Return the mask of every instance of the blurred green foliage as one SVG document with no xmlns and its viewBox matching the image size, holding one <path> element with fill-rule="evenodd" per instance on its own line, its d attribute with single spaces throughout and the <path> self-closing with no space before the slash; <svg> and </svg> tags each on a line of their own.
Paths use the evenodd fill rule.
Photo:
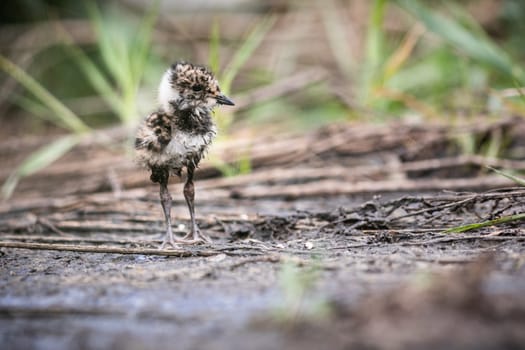
<svg viewBox="0 0 525 350">
<path fill-rule="evenodd" d="M 491 90 L 525 85 L 525 71 L 522 66 L 525 55 L 524 22 L 525 4 L 518 0 L 504 0 L 498 20 L 502 33 L 495 38 L 488 35 L 466 10 L 464 6 L 473 2 L 463 1 L 371 0 L 361 56 L 356 54 L 344 38 L 348 28 L 342 14 L 347 2 L 331 0 L 318 4 L 327 42 L 337 69 L 345 80 L 344 92 L 353 103 L 343 106 L 328 88 L 318 89 L 315 96 L 309 95 L 310 87 L 303 90 L 303 98 L 282 98 L 277 101 L 267 101 L 244 110 L 237 116 L 225 115 L 224 130 L 234 121 L 244 122 L 253 118 L 257 123 L 271 118 L 260 111 L 275 110 L 275 104 L 287 111 L 287 118 L 275 117 L 285 124 L 296 124 L 292 119 L 299 119 L 298 124 L 306 125 L 310 119 L 314 125 L 366 113 L 365 118 L 401 115 L 408 111 L 424 114 L 431 110 L 439 112 L 474 106 L 474 111 L 490 108 L 488 101 Z M 167 62 L 158 55 L 163 50 L 152 43 L 157 7 L 153 6 L 141 18 L 118 4 L 92 1 L 73 3 L 66 1 L 18 1 L 16 11 L 2 12 L 3 23 L 45 20 L 51 18 L 83 18 L 91 21 L 97 39 L 94 45 L 76 45 L 66 32 L 62 32 L 64 45 L 48 47 L 39 52 L 28 72 L 64 103 L 88 96 L 100 96 L 108 106 L 108 111 L 73 110 L 89 125 L 97 126 L 115 122 L 131 124 L 154 106 L 153 97 L 157 78 L 168 64 L 182 55 L 190 61 L 193 55 L 183 48 L 173 48 L 174 56 Z M 243 92 L 263 82 L 270 83 L 280 78 L 272 72 L 272 67 L 256 67 L 247 64 L 279 19 L 277 15 L 262 14 L 255 24 L 226 55 L 217 14 L 209 24 L 208 63 L 217 75 L 226 94 Z M 385 31 L 385 20 L 394 10 L 406 16 L 399 21 L 407 27 L 406 33 Z M 26 95 L 17 95 L 14 100 L 34 114 L 42 110 L 41 106 L 29 103 Z M 327 108 L 326 118 L 303 118 L 304 113 L 313 110 L 300 105 L 316 103 L 315 112 Z M 252 86 L 236 79 L 240 73 L 252 80 Z M 418 105 L 428 106 L 426 110 L 417 110 Z M 339 116 L 331 118 L 337 108 Z M 411 99 L 420 103 L 414 105 Z"/>
<path fill-rule="evenodd" d="M 222 92 L 226 95 L 231 95 L 232 85 L 233 81 L 243 67 L 263 40 L 276 21 L 275 17 L 265 17 L 258 21 L 253 28 L 246 36 L 230 58 L 224 69 L 221 69 L 220 56 L 219 52 L 220 48 L 220 30 L 217 22 L 213 22 L 208 53 L 210 68 L 217 74 L 217 78 L 220 83 Z M 233 120 L 232 113 L 228 111 L 219 110 L 215 112 L 219 129 L 223 132 L 227 132 Z"/>
<path fill-rule="evenodd" d="M 139 24 L 136 31 L 131 23 L 127 23 L 125 18 L 115 21 L 119 14 L 103 15 L 95 2 L 84 2 L 97 39 L 97 48 L 95 58 L 91 58 L 82 48 L 75 44 L 64 29 L 60 27 L 65 53 L 78 68 L 74 75 L 76 81 L 68 87 L 66 81 L 61 81 L 62 89 L 66 95 L 77 88 L 79 75 L 84 75 L 80 82 L 87 83 L 96 95 L 108 104 L 113 115 L 117 117 L 120 123 L 128 127 L 136 125 L 140 117 L 138 92 L 143 75 L 149 62 L 152 33 L 157 13 L 157 4 L 153 4 L 150 11 Z M 34 173 L 50 164 L 74 147 L 91 129 L 87 125 L 89 113 L 75 113 L 45 87 L 14 63 L 0 55 L 0 68 L 23 86 L 28 94 L 15 97 L 14 102 L 33 115 L 38 116 L 52 123 L 56 126 L 68 130 L 72 134 L 61 137 L 33 153 L 18 167 L 13 171 L 2 187 L 2 193 L 5 198 L 11 196 L 20 178 Z M 55 93 L 62 90 L 56 88 Z M 53 77 L 52 81 L 58 80 Z"/>
<path fill-rule="evenodd" d="M 282 305 L 275 309 L 274 315 L 276 320 L 283 323 L 286 326 L 290 326 L 307 319 L 314 320 L 318 320 L 328 317 L 332 311 L 331 307 L 325 296 L 315 292 L 315 287 L 319 282 L 321 278 L 321 262 L 318 257 L 313 256 L 313 264 L 306 266 L 298 266 L 297 262 L 286 260 L 282 263 L 279 273 L 279 285 L 282 295 Z"/>
<path fill-rule="evenodd" d="M 254 103 L 234 113 L 220 109 L 216 115 L 223 137 L 235 132 L 236 128 L 253 127 L 275 132 L 288 129 L 303 130 L 340 120 L 354 119 L 379 121 L 408 114 L 426 118 L 440 118 L 454 122 L 459 115 L 499 114 L 518 111 L 525 114 L 525 99 L 505 97 L 500 90 L 525 86 L 525 1 L 506 0 L 501 3 L 501 13 L 492 16 L 498 27 L 489 33 L 466 9 L 473 1 L 372 0 L 368 4 L 368 18 L 362 21 L 364 29 L 358 54 L 348 39 L 349 24 L 345 12 L 348 1 L 328 0 L 312 4 L 318 12 L 328 50 L 325 54 L 328 64 L 321 64 L 330 73 L 327 81 L 305 87 L 292 94 Z M 5 194 L 13 190 L 17 179 L 49 164 L 73 146 L 72 140 L 80 141 L 81 135 L 93 129 L 118 123 L 130 127 L 155 106 L 155 89 L 163 70 L 173 61 L 179 59 L 195 60 L 196 51 L 188 48 L 195 44 L 207 51 L 207 63 L 217 75 L 223 90 L 234 98 L 248 94 L 259 87 L 278 82 L 283 72 L 291 72 L 319 64 L 293 54 L 297 48 L 294 42 L 280 42 L 281 36 L 306 34 L 282 31 L 282 22 L 290 20 L 286 13 L 260 12 L 255 15 L 249 30 L 232 42 L 227 30 L 219 25 L 221 13 L 209 15 L 207 40 L 187 44 L 177 41 L 167 47 L 157 39 L 159 9 L 155 3 L 145 11 L 133 11 L 119 3 L 98 1 L 75 2 L 55 0 L 21 0 L 8 10 L 1 4 L 1 24 L 28 23 L 52 19 L 81 19 L 90 22 L 95 42 L 80 44 L 63 28 L 57 26 L 61 42 L 37 50 L 29 67 L 19 67 L 15 62 L 2 58 L 1 70 L 16 79 L 25 90 L 16 90 L 10 97 L 10 102 L 29 113 L 76 136 L 57 143 L 29 158 L 34 168 L 25 163 L 15 171 Z M 496 135 L 481 148 L 467 135 L 459 143 L 465 152 L 499 156 L 506 143 Z M 279 66 L 259 65 L 258 49 L 265 45 L 274 45 Z M 248 158 L 238 164 L 218 166 L 227 175 L 249 172 L 251 168 Z M 385 30 L 388 20 L 395 21 L 402 30 Z M 290 1 L 288 11 L 305 4 Z M 34 123 L 35 118 L 28 118 L 27 123 Z"/>
<path fill-rule="evenodd" d="M 109 15 L 103 15 L 95 3 L 88 2 L 87 7 L 90 19 L 94 26 L 97 39 L 97 51 L 101 57 L 101 64 L 97 65 L 78 47 L 69 42 L 68 47 L 73 59 L 78 65 L 80 70 L 96 92 L 111 108 L 122 124 L 129 125 L 134 125 L 140 117 L 138 106 L 138 92 L 140 84 L 150 58 L 150 51 L 153 29 L 157 15 L 158 4 L 154 3 L 136 30 L 131 30 L 133 27 L 131 23 L 124 25 L 127 19 L 116 13 Z"/>
</svg>

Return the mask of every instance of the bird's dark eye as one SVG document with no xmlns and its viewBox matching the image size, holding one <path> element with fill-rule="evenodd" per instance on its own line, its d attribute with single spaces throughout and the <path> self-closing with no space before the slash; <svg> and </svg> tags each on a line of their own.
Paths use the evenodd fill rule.
<svg viewBox="0 0 525 350">
<path fill-rule="evenodd" d="M 193 91 L 197 92 L 202 90 L 203 88 L 203 86 L 201 85 L 195 85 L 192 87 Z"/>
</svg>

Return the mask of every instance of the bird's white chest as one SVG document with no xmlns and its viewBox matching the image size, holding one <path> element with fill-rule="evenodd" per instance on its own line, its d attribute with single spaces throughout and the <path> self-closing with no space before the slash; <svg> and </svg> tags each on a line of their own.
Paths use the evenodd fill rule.
<svg viewBox="0 0 525 350">
<path fill-rule="evenodd" d="M 203 152 L 207 146 L 211 143 L 213 137 L 211 133 L 201 135 L 182 132 L 178 131 L 172 138 L 168 145 L 166 146 L 165 151 L 168 155 L 173 157 L 178 155 L 189 156 Z"/>
<path fill-rule="evenodd" d="M 178 131 L 172 135 L 172 138 L 163 150 L 160 163 L 169 163 L 172 168 L 180 168 L 188 164 L 188 161 L 198 162 L 202 157 L 211 143 L 215 135 L 214 131 L 203 134 L 197 134 Z"/>
</svg>

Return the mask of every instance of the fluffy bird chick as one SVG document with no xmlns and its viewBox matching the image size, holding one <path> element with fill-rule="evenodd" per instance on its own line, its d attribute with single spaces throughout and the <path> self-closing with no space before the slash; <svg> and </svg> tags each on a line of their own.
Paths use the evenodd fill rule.
<svg viewBox="0 0 525 350">
<path fill-rule="evenodd" d="M 218 83 L 214 76 L 206 67 L 184 62 L 177 62 L 168 69 L 163 76 L 160 84 L 158 97 L 160 108 L 146 117 L 139 127 L 135 142 L 136 156 L 137 162 L 151 170 L 151 181 L 160 185 L 160 199 L 166 223 L 166 234 L 160 248 L 164 248 L 168 244 L 175 248 L 178 242 L 188 244 L 203 242 L 211 243 L 211 239 L 200 231 L 195 221 L 194 200 L 194 185 L 193 181 L 194 171 L 205 154 L 216 133 L 216 127 L 212 119 L 212 109 L 218 104 L 235 105 L 230 99 L 221 93 Z M 190 213 L 191 225 L 189 233 L 181 239 L 173 236 L 171 221 L 171 203 L 172 199 L 167 186 L 170 175 L 174 174 L 180 177 L 183 168 L 186 168 L 187 177 L 184 187 L 184 196 Z"/>
</svg>

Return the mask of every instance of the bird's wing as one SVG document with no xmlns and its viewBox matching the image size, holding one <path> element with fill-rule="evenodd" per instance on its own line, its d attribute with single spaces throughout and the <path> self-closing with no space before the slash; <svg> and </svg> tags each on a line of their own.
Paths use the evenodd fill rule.
<svg viewBox="0 0 525 350">
<path fill-rule="evenodd" d="M 139 127 L 135 141 L 135 147 L 137 150 L 144 149 L 154 152 L 160 152 L 171 140 L 172 134 L 171 119 L 166 114 L 159 112 L 154 112 L 147 117 Z"/>
</svg>

